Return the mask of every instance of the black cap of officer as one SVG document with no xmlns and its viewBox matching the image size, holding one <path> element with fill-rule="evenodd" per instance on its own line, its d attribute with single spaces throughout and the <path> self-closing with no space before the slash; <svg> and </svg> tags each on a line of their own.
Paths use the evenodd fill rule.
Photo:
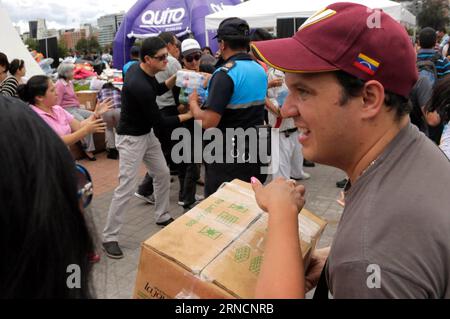
<svg viewBox="0 0 450 319">
<path fill-rule="evenodd" d="M 245 20 L 235 17 L 225 19 L 221 22 L 217 31 L 217 35 L 213 38 L 228 40 L 250 39 L 250 29 L 248 24 Z"/>
</svg>

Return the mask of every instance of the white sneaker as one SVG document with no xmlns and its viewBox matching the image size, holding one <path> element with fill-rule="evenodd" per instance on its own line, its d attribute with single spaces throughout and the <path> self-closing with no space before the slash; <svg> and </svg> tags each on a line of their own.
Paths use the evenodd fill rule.
<svg viewBox="0 0 450 319">
<path fill-rule="evenodd" d="M 294 177 L 291 177 L 291 179 L 296 180 L 307 180 L 311 178 L 311 175 L 305 172 L 304 172 L 302 177 L 298 178 Z"/>
<path fill-rule="evenodd" d="M 138 198 L 145 201 L 150 204 L 154 205 L 155 203 L 155 199 L 153 194 L 148 196 L 144 196 L 136 192 L 133 194 Z"/>
<path fill-rule="evenodd" d="M 195 194 L 195 201 L 198 202 L 199 202 L 205 199 L 203 195 Z M 184 206 L 184 202 L 182 201 L 178 201 L 178 205 L 180 206 Z"/>
<path fill-rule="evenodd" d="M 302 178 L 299 180 L 307 180 L 311 178 L 311 175 L 308 173 L 304 172 Z"/>
</svg>

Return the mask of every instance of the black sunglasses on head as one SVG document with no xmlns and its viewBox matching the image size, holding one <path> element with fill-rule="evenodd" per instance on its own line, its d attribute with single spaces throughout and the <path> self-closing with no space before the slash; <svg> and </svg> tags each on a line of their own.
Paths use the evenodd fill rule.
<svg viewBox="0 0 450 319">
<path fill-rule="evenodd" d="M 190 55 L 185 57 L 186 61 L 190 63 L 195 59 L 197 61 L 199 61 L 201 57 L 201 54 L 193 54 L 195 55 Z"/>
</svg>

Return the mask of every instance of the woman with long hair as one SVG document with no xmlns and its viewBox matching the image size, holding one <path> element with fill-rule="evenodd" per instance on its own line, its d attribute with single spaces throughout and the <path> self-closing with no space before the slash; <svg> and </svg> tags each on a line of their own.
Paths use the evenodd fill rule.
<svg viewBox="0 0 450 319">
<path fill-rule="evenodd" d="M 93 298 L 90 278 L 91 266 L 88 256 L 93 249 L 93 241 L 82 213 L 76 177 L 76 167 L 67 148 L 61 140 L 45 122 L 23 102 L 14 98 L 0 96 L 0 146 L 4 151 L 0 152 L 0 205 L 2 213 L 0 215 L 0 247 L 2 254 L 0 261 L 0 299 L 27 298 Z M 73 274 L 78 277 L 72 281 L 69 276 Z"/>
</svg>

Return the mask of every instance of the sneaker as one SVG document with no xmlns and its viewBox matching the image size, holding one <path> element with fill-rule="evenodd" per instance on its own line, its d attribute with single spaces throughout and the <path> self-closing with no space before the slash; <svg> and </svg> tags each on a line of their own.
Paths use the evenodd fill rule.
<svg viewBox="0 0 450 319">
<path fill-rule="evenodd" d="M 299 178 L 291 177 L 291 179 L 296 180 L 307 180 L 311 178 L 311 175 L 308 173 L 304 172 L 302 177 Z"/>
<path fill-rule="evenodd" d="M 150 204 L 154 205 L 155 203 L 155 199 L 153 194 L 148 196 L 146 196 L 142 195 L 137 192 L 136 191 L 134 195 L 138 198 L 143 200 Z"/>
<path fill-rule="evenodd" d="M 307 160 L 305 159 L 303 163 L 303 166 L 306 167 L 315 167 L 315 163 Z"/>
<path fill-rule="evenodd" d="M 102 244 L 104 250 L 106 255 L 111 258 L 116 259 L 120 259 L 124 257 L 123 254 L 123 253 L 119 246 L 117 241 L 112 241 L 114 242 L 107 242 Z"/>
<path fill-rule="evenodd" d="M 344 178 L 346 179 L 344 179 L 340 181 L 336 182 L 336 187 L 340 188 L 344 188 L 346 185 L 348 181 L 348 179 Z"/>
<path fill-rule="evenodd" d="M 201 201 L 205 199 L 206 198 L 202 195 L 196 194 L 195 197 L 196 202 L 197 201 Z"/>
<path fill-rule="evenodd" d="M 159 222 L 155 223 L 159 226 L 163 226 L 164 227 L 168 225 L 174 221 L 173 217 L 172 219 L 171 217 L 170 219 L 164 222 Z"/>
<path fill-rule="evenodd" d="M 194 204 L 201 201 L 205 199 L 203 195 L 201 195 L 195 194 L 195 200 Z M 179 206 L 183 206 L 184 208 L 185 204 L 184 201 L 180 200 L 179 199 L 178 204 Z M 192 206 L 192 204 L 188 205 L 191 206 Z"/>
<path fill-rule="evenodd" d="M 114 149 L 107 149 L 107 158 L 109 159 L 113 159 L 115 160 L 119 158 L 119 151 L 118 153 L 117 149 L 113 148 Z"/>
</svg>

